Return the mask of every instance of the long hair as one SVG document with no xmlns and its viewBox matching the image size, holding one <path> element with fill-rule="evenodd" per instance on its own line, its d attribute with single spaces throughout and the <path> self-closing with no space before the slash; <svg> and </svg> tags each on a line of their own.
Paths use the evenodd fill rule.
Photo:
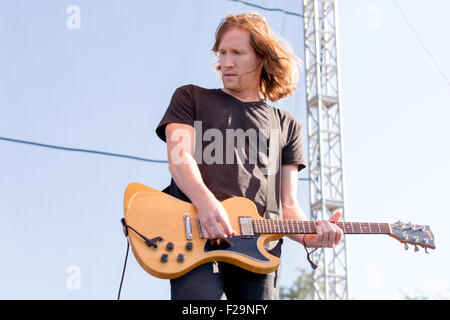
<svg viewBox="0 0 450 320">
<path fill-rule="evenodd" d="M 250 35 L 250 43 L 255 52 L 263 59 L 263 67 L 260 78 L 259 91 L 265 98 L 275 103 L 282 98 L 292 95 L 297 88 L 297 84 L 302 66 L 302 62 L 294 53 L 288 42 L 280 36 L 274 33 L 263 16 L 256 13 L 245 13 L 241 14 L 230 14 L 222 20 L 217 29 L 215 35 L 215 42 L 212 50 L 217 56 L 219 45 L 224 33 L 231 28 L 237 27 L 249 31 Z M 220 73 L 221 68 L 218 60 L 214 64 L 215 70 Z"/>
</svg>

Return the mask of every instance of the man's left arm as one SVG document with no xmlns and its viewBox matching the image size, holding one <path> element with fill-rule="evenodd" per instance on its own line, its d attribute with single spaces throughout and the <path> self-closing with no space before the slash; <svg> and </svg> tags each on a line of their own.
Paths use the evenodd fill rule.
<svg viewBox="0 0 450 320">
<path fill-rule="evenodd" d="M 307 220 L 306 214 L 304 212 L 300 207 L 297 199 L 298 177 L 298 165 L 282 165 L 281 170 L 281 199 L 283 215 L 283 220 Z M 344 232 L 335 224 L 330 222 L 337 222 L 341 215 L 338 211 L 331 217 L 330 221 L 316 221 L 316 234 L 310 235 L 306 235 L 305 242 L 307 247 L 327 247 L 332 248 L 337 244 L 338 244 Z M 295 234 L 293 235 L 289 235 L 289 238 L 303 244 L 303 234 Z"/>
</svg>

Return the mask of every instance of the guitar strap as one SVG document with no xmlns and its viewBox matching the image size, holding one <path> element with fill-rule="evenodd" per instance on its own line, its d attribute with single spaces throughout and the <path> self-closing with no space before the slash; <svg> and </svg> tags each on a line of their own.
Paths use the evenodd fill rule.
<svg viewBox="0 0 450 320">
<path fill-rule="evenodd" d="M 269 132 L 268 134 L 269 140 L 268 162 L 267 179 L 266 210 L 263 218 L 270 219 L 282 219 L 282 214 L 280 206 L 281 175 L 280 173 L 281 167 L 281 154 L 282 150 L 280 121 L 275 108 L 270 108 L 269 112 Z"/>
<path fill-rule="evenodd" d="M 269 131 L 268 133 L 269 141 L 267 172 L 266 210 L 264 214 L 264 219 L 273 219 L 282 220 L 282 215 L 280 194 L 281 188 L 281 153 L 282 151 L 280 119 L 275 108 L 269 108 Z M 281 249 L 282 239 L 274 241 L 270 241 L 264 245 L 266 250 L 274 250 L 272 253 L 278 256 L 281 256 Z"/>
</svg>

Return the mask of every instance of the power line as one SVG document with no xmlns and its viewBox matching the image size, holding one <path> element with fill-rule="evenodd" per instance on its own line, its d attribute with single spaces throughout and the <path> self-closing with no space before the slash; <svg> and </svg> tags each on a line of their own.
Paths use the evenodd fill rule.
<svg viewBox="0 0 450 320">
<path fill-rule="evenodd" d="M 40 143 L 29 141 L 22 140 L 3 137 L 0 137 L 0 140 L 11 142 L 24 144 L 36 146 L 67 151 L 78 152 L 97 154 L 108 156 L 124 158 L 129 159 L 142 161 L 154 163 L 169 163 L 165 160 L 161 160 L 149 159 L 121 154 L 92 150 L 85 149 L 66 147 L 53 145 Z"/>
<path fill-rule="evenodd" d="M 448 86 L 450 85 L 449 81 L 442 69 L 437 62 L 419 35 L 414 28 L 412 24 L 408 19 L 405 14 L 396 1 L 397 0 L 393 0 L 394 5 L 395 5 L 406 22 L 409 27 L 420 43 L 425 51 L 428 55 L 446 82 Z"/>
<path fill-rule="evenodd" d="M 0 140 L 16 143 L 31 145 L 41 147 L 54 149 L 66 151 L 79 152 L 98 154 L 106 156 L 110 156 L 123 158 L 142 161 L 154 163 L 168 163 L 168 160 L 159 160 L 142 158 L 128 155 L 113 153 L 94 150 L 75 148 L 65 147 L 59 146 L 28 141 L 4 137 L 0 137 Z M 299 181 L 309 181 L 309 178 L 298 178 Z"/>
<path fill-rule="evenodd" d="M 298 13 L 284 10 L 279 8 L 269 8 L 265 7 L 255 4 L 246 1 L 238 0 L 227 0 L 229 1 L 241 3 L 251 7 L 253 7 L 268 11 L 276 11 L 284 13 L 288 15 L 296 16 L 297 17 L 304 18 L 304 16 Z"/>
</svg>

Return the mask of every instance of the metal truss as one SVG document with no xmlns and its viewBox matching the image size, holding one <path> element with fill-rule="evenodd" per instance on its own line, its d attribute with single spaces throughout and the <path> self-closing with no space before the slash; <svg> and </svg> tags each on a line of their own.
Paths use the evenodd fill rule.
<svg viewBox="0 0 450 320">
<path fill-rule="evenodd" d="M 305 64 L 307 111 L 308 148 L 309 158 L 310 202 L 311 220 L 328 220 L 334 212 L 338 211 L 342 213 L 341 221 L 345 221 L 344 189 L 342 147 L 342 125 L 341 100 L 339 87 L 337 26 L 336 17 L 336 0 L 303 0 L 304 14 Z M 329 248 L 321 249 L 312 254 L 312 259 L 319 267 L 313 271 L 313 299 L 320 300 L 324 299 L 329 300 L 348 299 L 347 270 L 347 258 L 346 241 L 345 235 L 340 244 L 333 249 Z"/>
</svg>

